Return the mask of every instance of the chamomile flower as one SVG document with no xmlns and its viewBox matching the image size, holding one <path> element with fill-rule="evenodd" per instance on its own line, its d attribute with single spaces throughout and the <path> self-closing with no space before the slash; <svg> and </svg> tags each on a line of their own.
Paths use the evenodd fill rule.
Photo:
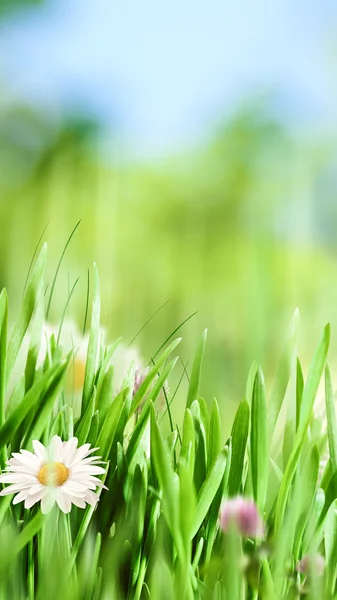
<svg viewBox="0 0 337 600">
<path fill-rule="evenodd" d="M 34 439 L 33 444 L 34 452 L 22 450 L 18 453 L 13 453 L 11 458 L 7 461 L 8 466 L 5 473 L 0 476 L 0 483 L 12 484 L 1 491 L 0 496 L 15 494 L 13 505 L 23 501 L 26 509 L 30 508 L 35 504 L 41 501 L 41 513 L 48 513 L 56 502 L 59 508 L 65 513 L 69 513 L 73 504 L 80 508 L 85 508 L 86 504 L 95 505 L 99 498 L 95 492 L 96 488 L 106 488 L 96 476 L 105 473 L 105 469 L 98 465 L 102 464 L 101 457 L 92 454 L 97 448 L 90 449 L 90 444 L 84 444 L 78 448 L 78 439 L 74 437 L 64 443 L 59 436 L 54 436 L 47 448 L 40 442 Z"/>
</svg>

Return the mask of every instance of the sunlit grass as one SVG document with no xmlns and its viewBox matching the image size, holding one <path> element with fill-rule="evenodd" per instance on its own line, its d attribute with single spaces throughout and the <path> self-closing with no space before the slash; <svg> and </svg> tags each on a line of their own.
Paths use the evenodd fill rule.
<svg viewBox="0 0 337 600">
<path fill-rule="evenodd" d="M 157 346 L 141 376 L 134 361 L 125 368 L 123 383 L 116 390 L 117 364 L 115 360 L 120 341 L 107 345 L 101 334 L 100 284 L 96 265 L 90 274 L 89 331 L 80 395 L 69 388 L 69 372 L 75 368 L 76 343 L 69 353 L 62 346 L 63 328 L 43 342 L 45 349 L 41 358 L 45 325 L 45 312 L 53 297 L 45 279 L 47 252 L 45 245 L 30 270 L 20 311 L 12 332 L 8 334 L 8 301 L 5 289 L 0 296 L 0 454 L 2 470 L 9 455 L 23 449 L 31 451 L 33 440 L 41 440 L 46 446 L 55 434 L 65 441 L 75 436 L 80 444 L 91 443 L 108 469 L 103 481 L 109 490 L 99 489 L 100 502 L 83 510 L 74 506 L 68 515 L 56 508 L 43 516 L 38 503 L 26 510 L 22 503 L 13 505 L 11 496 L 0 497 L 0 599 L 79 599 L 90 600 L 199 599 L 212 600 L 336 598 L 337 512 L 337 451 L 336 440 L 337 424 L 331 376 L 326 364 L 331 330 L 326 326 L 314 353 L 307 374 L 303 374 L 297 351 L 299 314 L 295 312 L 271 391 L 267 391 L 262 370 L 253 362 L 248 378 L 245 397 L 238 406 L 234 420 L 226 415 L 226 407 L 220 412 L 217 399 L 200 397 L 203 356 L 207 354 L 206 331 L 201 336 L 188 372 L 188 389 L 184 401 L 169 384 L 177 364 L 180 327 Z M 326 410 L 315 411 L 315 402 L 322 376 L 325 382 Z M 22 360 L 23 345 L 29 349 Z M 224 431 L 232 431 L 227 440 Z"/>
</svg>

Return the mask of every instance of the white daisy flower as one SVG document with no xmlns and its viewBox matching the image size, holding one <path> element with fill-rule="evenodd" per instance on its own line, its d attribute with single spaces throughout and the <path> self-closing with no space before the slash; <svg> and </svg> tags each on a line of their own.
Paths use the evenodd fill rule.
<svg viewBox="0 0 337 600">
<path fill-rule="evenodd" d="M 101 456 L 92 455 L 97 448 L 90 449 L 89 442 L 77 448 L 78 441 L 75 436 L 66 442 L 62 442 L 61 438 L 55 435 L 47 448 L 41 442 L 33 440 L 33 453 L 23 449 L 18 453 L 13 453 L 11 458 L 7 461 L 8 466 L 5 473 L 0 476 L 0 483 L 12 484 L 1 491 L 0 496 L 15 494 L 13 505 L 23 501 L 26 509 L 30 508 L 36 503 L 41 501 L 41 511 L 45 514 L 49 512 L 56 502 L 60 509 L 65 513 L 70 513 L 72 503 L 77 507 L 85 508 L 87 504 L 94 505 L 100 497 L 93 491 L 97 488 L 106 488 L 96 476 L 105 473 L 105 469 L 97 465 L 102 464 Z"/>
</svg>

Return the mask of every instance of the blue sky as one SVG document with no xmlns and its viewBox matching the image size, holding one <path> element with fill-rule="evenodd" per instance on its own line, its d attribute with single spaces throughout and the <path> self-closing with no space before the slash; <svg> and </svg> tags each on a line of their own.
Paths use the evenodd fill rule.
<svg viewBox="0 0 337 600">
<path fill-rule="evenodd" d="M 13 91 L 27 96 L 33 102 L 48 107 L 57 114 L 65 103 L 75 105 L 78 101 L 91 108 L 104 121 L 106 133 L 116 130 L 127 151 L 142 155 L 157 155 L 190 145 L 203 138 L 221 117 L 231 113 L 245 96 L 275 91 L 285 116 L 295 125 L 318 129 L 335 127 L 337 122 L 336 110 L 337 82 L 335 71 L 337 47 L 334 43 L 337 30 L 337 3 L 331 0 L 263 0 L 232 2 L 221 0 L 172 0 L 165 2 L 150 0 L 51 0 L 42 8 L 15 15 L 2 24 L 0 40 L 0 72 Z"/>
</svg>

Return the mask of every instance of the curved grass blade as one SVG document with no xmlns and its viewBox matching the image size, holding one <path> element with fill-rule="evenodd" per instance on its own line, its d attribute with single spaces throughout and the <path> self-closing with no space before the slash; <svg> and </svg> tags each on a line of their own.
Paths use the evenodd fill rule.
<svg viewBox="0 0 337 600">
<path fill-rule="evenodd" d="M 297 357 L 296 366 L 296 431 L 299 425 L 300 419 L 302 401 L 304 385 L 304 381 L 303 374 L 300 362 Z"/>
<path fill-rule="evenodd" d="M 36 307 L 36 303 L 40 297 L 40 289 L 43 288 L 43 279 L 46 265 L 47 255 L 47 247 L 45 243 L 38 257 L 33 269 L 26 288 L 19 317 L 14 327 L 9 343 L 7 351 L 6 376 L 7 383 L 12 370 L 14 365 L 24 337 Z"/>
<path fill-rule="evenodd" d="M 296 309 L 291 322 L 289 334 L 282 354 L 271 393 L 268 406 L 268 430 L 272 436 L 273 431 L 274 432 L 276 424 L 283 402 L 293 366 L 294 360 L 295 360 L 298 334 L 299 314 L 298 308 Z"/>
<path fill-rule="evenodd" d="M 36 245 L 30 262 L 23 290 L 23 298 L 25 293 L 30 274 L 34 261 L 35 257 L 37 254 L 39 246 L 44 235 L 49 225 L 50 221 L 48 221 L 42 232 Z"/>
<path fill-rule="evenodd" d="M 86 298 L 85 310 L 84 319 L 82 333 L 83 337 L 84 336 L 86 328 L 88 314 L 89 306 L 90 286 L 90 271 L 88 268 L 87 275 L 87 279 Z"/>
<path fill-rule="evenodd" d="M 63 250 L 58 264 L 56 270 L 52 283 L 49 298 L 47 305 L 46 312 L 46 319 L 48 319 L 52 300 L 53 295 L 59 271 L 66 251 L 69 245 L 71 240 L 80 224 L 81 220 L 79 220 L 72 231 L 67 241 Z"/>
<path fill-rule="evenodd" d="M 72 296 L 75 290 L 77 284 L 79 280 L 79 278 L 77 278 L 74 283 L 68 295 L 68 296 L 62 315 L 59 328 L 56 344 L 59 345 L 61 336 L 62 328 L 66 313 L 67 310 Z"/>
<path fill-rule="evenodd" d="M 193 313 L 188 317 L 177 327 L 175 329 L 166 339 L 161 345 L 152 358 L 155 359 L 163 348 L 164 348 L 168 341 L 176 334 L 179 329 L 194 316 L 199 312 L 197 311 L 196 311 Z"/>
<path fill-rule="evenodd" d="M 186 408 L 190 408 L 191 405 L 194 400 L 198 399 L 201 371 L 202 364 L 205 348 L 207 336 L 207 328 L 203 333 L 202 337 L 199 343 L 193 364 L 192 369 L 187 397 Z"/>
<path fill-rule="evenodd" d="M 172 300 L 168 300 L 158 308 L 150 317 L 144 324 L 137 332 L 130 342 L 128 346 L 129 347 L 131 346 L 138 336 L 145 328 L 158 313 Z"/>
<path fill-rule="evenodd" d="M 93 294 L 92 311 L 90 332 L 87 355 L 84 381 L 82 399 L 82 406 L 85 411 L 92 395 L 94 387 L 99 349 L 100 327 L 100 285 L 98 271 L 96 264 L 94 262 L 93 267 Z"/>
</svg>

